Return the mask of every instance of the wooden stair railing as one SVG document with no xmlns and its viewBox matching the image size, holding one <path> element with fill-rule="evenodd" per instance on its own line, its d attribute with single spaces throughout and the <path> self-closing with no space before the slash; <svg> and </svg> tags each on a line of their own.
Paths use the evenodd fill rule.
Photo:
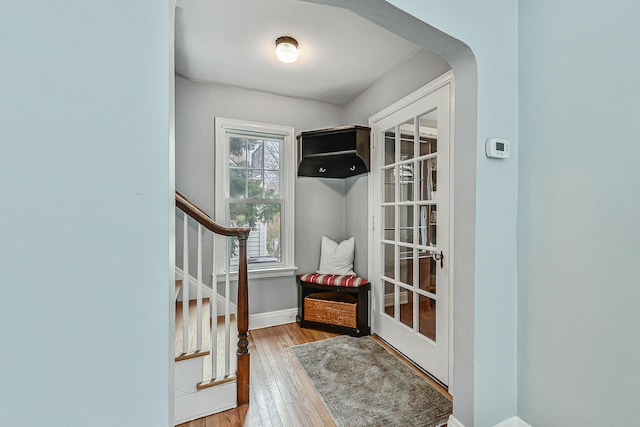
<svg viewBox="0 0 640 427">
<path fill-rule="evenodd" d="M 245 405 L 249 403 L 250 370 L 250 360 L 248 334 L 248 323 L 249 319 L 248 306 L 247 241 L 251 228 L 236 228 L 223 226 L 213 221 L 211 217 L 176 190 L 176 206 L 204 227 L 216 234 L 238 238 L 239 247 L 237 314 L 237 319 L 238 340 L 236 353 L 237 357 L 237 405 Z"/>
</svg>

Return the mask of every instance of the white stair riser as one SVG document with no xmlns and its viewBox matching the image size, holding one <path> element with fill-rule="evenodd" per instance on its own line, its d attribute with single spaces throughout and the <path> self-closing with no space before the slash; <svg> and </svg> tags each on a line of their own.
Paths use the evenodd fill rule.
<svg viewBox="0 0 640 427">
<path fill-rule="evenodd" d="M 236 407 L 236 381 L 222 384 L 218 386 L 209 388 L 184 396 L 176 396 L 175 401 L 175 425 L 180 424 L 195 419 L 203 417 L 230 409 Z"/>
<path fill-rule="evenodd" d="M 175 362 L 175 385 L 176 389 L 180 390 L 187 394 L 197 392 L 196 384 L 202 382 L 203 370 L 203 357 L 199 357 Z"/>
</svg>

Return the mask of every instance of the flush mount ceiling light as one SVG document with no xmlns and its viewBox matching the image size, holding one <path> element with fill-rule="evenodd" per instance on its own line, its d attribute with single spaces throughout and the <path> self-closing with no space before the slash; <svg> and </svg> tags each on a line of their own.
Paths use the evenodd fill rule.
<svg viewBox="0 0 640 427">
<path fill-rule="evenodd" d="M 293 37 L 287 36 L 277 37 L 275 44 L 276 44 L 276 56 L 278 60 L 284 63 L 292 63 L 296 61 L 298 56 L 298 50 L 297 52 L 298 43 Z"/>
</svg>

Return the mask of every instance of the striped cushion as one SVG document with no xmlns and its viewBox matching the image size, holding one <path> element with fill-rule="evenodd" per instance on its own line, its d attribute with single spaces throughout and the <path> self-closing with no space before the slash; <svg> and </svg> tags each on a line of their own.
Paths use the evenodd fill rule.
<svg viewBox="0 0 640 427">
<path fill-rule="evenodd" d="M 348 287 L 357 287 L 369 283 L 366 279 L 353 275 L 322 274 L 312 273 L 298 276 L 302 282 L 313 283 L 324 285 Z"/>
</svg>

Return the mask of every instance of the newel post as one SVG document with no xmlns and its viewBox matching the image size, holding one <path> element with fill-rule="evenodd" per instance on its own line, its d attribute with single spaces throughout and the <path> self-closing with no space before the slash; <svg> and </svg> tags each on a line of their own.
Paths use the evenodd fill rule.
<svg viewBox="0 0 640 427">
<path fill-rule="evenodd" d="M 248 234 L 238 235 L 239 247 L 238 289 L 237 321 L 238 333 L 237 356 L 237 406 L 249 404 L 250 382 L 250 356 L 248 346 L 248 325 L 249 321 L 248 304 L 248 285 L 247 258 L 246 247 Z"/>
</svg>

